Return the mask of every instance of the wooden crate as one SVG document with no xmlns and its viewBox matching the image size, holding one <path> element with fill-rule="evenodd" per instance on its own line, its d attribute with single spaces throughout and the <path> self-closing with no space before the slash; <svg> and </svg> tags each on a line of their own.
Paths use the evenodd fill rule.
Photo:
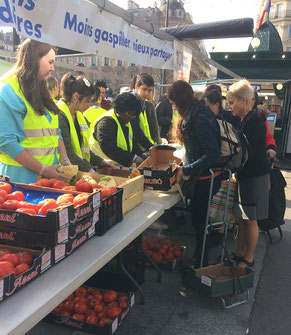
<svg viewBox="0 0 291 335">
<path fill-rule="evenodd" d="M 134 178 L 129 178 L 121 177 L 107 173 L 106 175 L 113 176 L 116 182 L 117 186 L 123 188 L 122 207 L 123 215 L 130 211 L 138 205 L 143 202 L 144 181 L 144 177 L 141 175 Z M 104 175 L 102 174 L 94 173 L 78 172 L 77 179 L 81 179 L 83 175 L 89 175 L 98 182 Z"/>
</svg>

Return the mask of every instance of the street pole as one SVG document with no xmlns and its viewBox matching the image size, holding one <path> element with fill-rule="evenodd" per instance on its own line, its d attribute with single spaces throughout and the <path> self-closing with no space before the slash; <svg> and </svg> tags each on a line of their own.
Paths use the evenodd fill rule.
<svg viewBox="0 0 291 335">
<path fill-rule="evenodd" d="M 165 95 L 164 94 L 164 85 L 166 81 L 166 74 L 165 69 L 162 69 L 162 75 L 161 82 L 162 84 L 160 92 L 161 92 L 160 95 L 161 96 Z M 165 28 L 169 27 L 168 26 L 169 12 L 169 0 L 166 0 L 166 11 L 165 24 Z"/>
</svg>

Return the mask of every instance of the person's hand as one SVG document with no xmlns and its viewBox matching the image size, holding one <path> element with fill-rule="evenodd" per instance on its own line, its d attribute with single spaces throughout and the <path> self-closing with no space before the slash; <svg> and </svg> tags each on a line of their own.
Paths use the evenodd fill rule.
<svg viewBox="0 0 291 335">
<path fill-rule="evenodd" d="M 169 143 L 168 142 L 166 138 L 161 138 L 161 144 L 165 145 Z"/>
<path fill-rule="evenodd" d="M 266 153 L 267 153 L 267 159 L 269 160 L 273 159 L 276 155 L 276 151 L 275 151 L 272 149 L 268 149 Z"/>
<path fill-rule="evenodd" d="M 112 161 L 107 159 L 103 159 L 101 162 L 101 163 L 103 166 L 112 167 L 113 168 L 115 166 L 113 162 Z"/>
<path fill-rule="evenodd" d="M 183 171 L 183 167 L 176 165 L 177 171 L 176 179 L 177 183 L 179 183 L 181 179 L 184 174 Z"/>
<path fill-rule="evenodd" d="M 65 166 L 72 165 L 72 164 L 69 159 L 70 158 L 65 158 L 61 161 L 61 165 Z"/>
<path fill-rule="evenodd" d="M 57 169 L 61 166 L 59 165 L 54 165 L 50 166 L 44 166 L 43 173 L 42 171 L 42 176 L 48 178 L 55 178 L 62 181 L 67 182 L 71 181 L 70 180 L 70 178 L 69 178 L 63 174 L 58 172 Z"/>
</svg>

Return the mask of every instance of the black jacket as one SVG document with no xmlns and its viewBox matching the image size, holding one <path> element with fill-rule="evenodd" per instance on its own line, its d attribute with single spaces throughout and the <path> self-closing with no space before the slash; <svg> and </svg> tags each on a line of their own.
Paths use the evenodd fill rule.
<svg viewBox="0 0 291 335">
<path fill-rule="evenodd" d="M 248 140 L 249 144 L 249 154 L 248 159 L 242 170 L 237 173 L 238 180 L 260 176 L 267 174 L 270 170 L 270 165 L 267 160 L 266 151 L 266 128 L 265 121 L 255 110 L 251 110 L 240 123 L 238 128 L 241 129 L 246 136 Z"/>
<path fill-rule="evenodd" d="M 166 95 L 164 95 L 159 102 L 156 107 L 156 111 L 158 123 L 160 127 L 160 137 L 165 138 L 169 139 L 169 132 L 171 128 L 172 124 L 173 113 L 172 106 L 169 100 Z"/>
<path fill-rule="evenodd" d="M 212 167 L 218 166 L 220 159 L 220 151 L 219 128 L 215 115 L 205 104 L 203 100 L 193 104 L 192 108 L 187 113 L 182 124 L 182 131 L 184 139 L 184 144 L 186 151 L 186 157 L 188 164 L 184 166 L 183 171 L 185 175 L 209 175 L 209 169 Z"/>
</svg>

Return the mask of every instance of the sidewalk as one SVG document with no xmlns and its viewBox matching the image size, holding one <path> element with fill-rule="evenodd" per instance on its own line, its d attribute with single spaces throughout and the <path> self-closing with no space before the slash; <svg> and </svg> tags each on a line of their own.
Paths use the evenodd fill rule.
<svg viewBox="0 0 291 335">
<path fill-rule="evenodd" d="M 283 240 L 270 246 L 265 232 L 260 234 L 255 256 L 256 262 L 254 287 L 250 291 L 250 298 L 245 304 L 229 309 L 224 309 L 221 302 L 218 298 L 208 298 L 194 291 L 184 289 L 178 268 L 171 272 L 162 270 L 162 283 L 158 285 L 156 273 L 151 269 L 146 269 L 146 282 L 142 286 L 146 301 L 146 305 L 140 305 L 138 291 L 136 295 L 136 304 L 115 333 L 117 335 L 244 335 L 250 330 L 249 334 L 260 335 L 285 335 L 290 333 L 291 326 L 290 317 L 291 298 L 289 293 L 291 272 L 289 257 L 291 249 L 291 172 L 284 172 L 288 185 L 286 192 L 287 199 L 286 224 L 282 227 L 284 231 Z M 82 335 L 86 333 L 41 322 L 28 333 L 28 335 L 64 335 Z M 186 256 L 192 256 L 194 247 L 194 234 L 189 222 L 174 233 L 167 233 L 172 239 L 186 246 Z M 229 237 L 227 243 L 228 252 L 235 250 L 236 242 Z M 213 261 L 217 261 L 217 257 L 220 253 L 219 248 L 212 250 L 210 256 Z M 148 230 L 147 233 L 155 233 L 157 232 Z"/>
</svg>

